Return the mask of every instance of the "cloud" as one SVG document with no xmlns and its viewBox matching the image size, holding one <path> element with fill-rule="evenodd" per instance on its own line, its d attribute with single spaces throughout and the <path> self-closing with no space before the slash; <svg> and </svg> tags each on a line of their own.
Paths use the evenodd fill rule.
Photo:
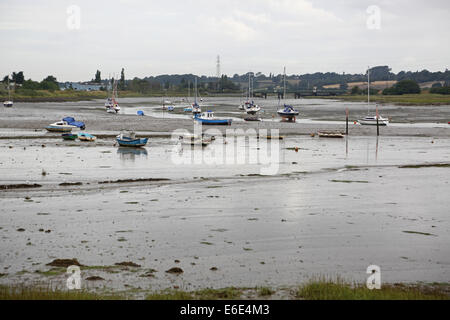
<svg viewBox="0 0 450 320">
<path fill-rule="evenodd" d="M 167 0 L 161 1 L 127 0 L 113 1 L 63 0 L 59 1 L 43 0 L 1 0 L 0 5 L 0 35 L 9 48 L 1 53 L 0 68 L 5 73 L 24 69 L 27 77 L 41 79 L 53 71 L 62 80 L 79 80 L 91 78 L 96 69 L 100 67 L 103 74 L 118 72 L 124 66 L 129 77 L 163 73 L 189 73 L 215 74 L 215 57 L 220 53 L 223 72 L 229 74 L 251 71 L 280 72 L 285 64 L 291 74 L 321 71 L 362 72 L 368 65 L 389 64 L 396 72 L 402 68 L 442 70 L 450 65 L 450 45 L 448 38 L 450 6 L 442 0 L 424 2 L 400 0 L 315 0 Z M 71 31 L 66 28 L 67 6 L 77 4 L 81 9 L 81 29 Z M 368 30 L 366 25 L 367 15 L 366 9 L 371 4 L 381 8 L 381 30 Z"/>
</svg>

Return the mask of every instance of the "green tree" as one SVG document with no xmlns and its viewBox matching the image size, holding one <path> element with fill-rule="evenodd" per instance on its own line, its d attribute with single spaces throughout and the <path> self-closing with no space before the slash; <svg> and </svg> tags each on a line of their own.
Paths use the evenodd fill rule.
<svg viewBox="0 0 450 320">
<path fill-rule="evenodd" d="M 59 90 L 59 86 L 57 80 L 54 76 L 50 75 L 43 79 L 40 84 L 41 88 L 45 90 L 54 91 Z"/>
<path fill-rule="evenodd" d="M 121 76 L 119 82 L 119 89 L 121 90 L 125 90 L 125 79 L 124 68 L 122 68 L 121 72 Z"/>
<path fill-rule="evenodd" d="M 25 89 L 37 90 L 41 89 L 41 86 L 39 82 L 38 82 L 30 79 L 23 82 L 22 88 Z"/>
<path fill-rule="evenodd" d="M 392 87 L 388 88 L 387 88 L 383 90 L 383 95 L 393 95 L 412 94 L 418 94 L 422 91 L 416 81 L 412 80 L 402 80 L 398 82 Z"/>
<path fill-rule="evenodd" d="M 351 93 L 353 95 L 361 94 L 360 93 L 360 88 L 358 86 L 354 86 L 353 88 L 352 86 Z"/>
<path fill-rule="evenodd" d="M 13 72 L 12 77 L 12 81 L 17 84 L 23 84 L 24 80 L 24 76 L 23 71 L 21 71 L 17 73 L 15 72 Z"/>
<path fill-rule="evenodd" d="M 101 72 L 98 70 L 97 69 L 95 76 L 94 82 L 97 83 L 101 83 Z"/>
<path fill-rule="evenodd" d="M 431 88 L 438 88 L 442 87 L 442 84 L 439 82 L 435 82 L 437 83 L 433 83 Z"/>
<path fill-rule="evenodd" d="M 450 86 L 445 86 L 441 87 L 435 87 L 430 89 L 430 93 L 432 93 L 448 95 L 450 94 Z"/>
</svg>

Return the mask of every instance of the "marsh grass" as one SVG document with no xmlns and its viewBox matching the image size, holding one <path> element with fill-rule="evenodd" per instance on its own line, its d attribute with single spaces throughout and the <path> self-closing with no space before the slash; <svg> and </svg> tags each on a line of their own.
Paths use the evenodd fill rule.
<svg viewBox="0 0 450 320">
<path fill-rule="evenodd" d="M 379 290 L 375 289 L 371 290 L 366 287 L 365 284 L 358 284 L 347 282 L 340 278 L 336 280 L 332 280 L 324 278 L 317 280 L 313 280 L 299 287 L 296 294 L 296 298 L 307 300 L 450 300 L 450 295 L 442 289 L 437 286 L 403 285 L 405 284 L 384 284 Z"/>
<path fill-rule="evenodd" d="M 370 98 L 371 102 L 386 103 L 391 103 L 403 105 L 446 105 L 450 104 L 450 95 L 432 94 L 426 92 L 419 94 L 390 95 L 371 95 Z M 367 101 L 367 95 L 341 95 L 343 96 L 307 97 L 306 98 L 334 99 L 345 100 L 343 101 L 362 102 Z"/>
<path fill-rule="evenodd" d="M 261 296 L 270 296 L 274 294 L 276 292 L 274 291 L 270 288 L 266 287 L 261 287 L 256 291 L 258 291 L 258 295 Z"/>
<path fill-rule="evenodd" d="M 265 287 L 249 288 L 239 288 L 231 287 L 219 289 L 203 289 L 189 292 L 187 291 L 171 289 L 155 292 L 134 288 L 115 293 L 107 292 L 95 293 L 84 290 L 67 290 L 55 289 L 47 284 L 25 285 L 0 285 L 0 300 L 122 300 L 133 298 L 133 292 L 144 293 L 146 300 L 236 300 L 243 299 L 243 293 L 245 299 L 267 298 L 277 293 L 277 289 Z M 368 290 L 364 284 L 358 284 L 347 282 L 339 278 L 332 280 L 323 278 L 312 280 L 291 291 L 285 298 L 290 299 L 315 300 L 450 300 L 450 285 L 446 283 L 416 284 L 412 285 L 400 284 L 384 284 L 380 290 Z"/>
<path fill-rule="evenodd" d="M 178 290 L 165 290 L 158 293 L 154 293 L 150 294 L 145 298 L 148 300 L 225 300 L 240 299 L 242 293 L 242 289 L 231 287 L 220 289 L 203 289 L 195 291 L 189 292 Z"/>
<path fill-rule="evenodd" d="M 102 295 L 88 292 L 84 290 L 57 290 L 47 286 L 38 286 L 16 285 L 8 286 L 0 285 L 0 300 L 115 300 L 124 299 L 124 297 L 116 295 Z"/>
</svg>

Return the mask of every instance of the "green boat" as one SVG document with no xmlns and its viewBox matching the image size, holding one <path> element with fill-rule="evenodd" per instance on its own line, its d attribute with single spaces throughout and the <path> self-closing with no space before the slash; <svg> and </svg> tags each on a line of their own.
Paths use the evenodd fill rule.
<svg viewBox="0 0 450 320">
<path fill-rule="evenodd" d="M 66 134 L 62 134 L 62 138 L 65 140 L 76 140 L 78 136 L 77 134 L 67 133 Z"/>
</svg>

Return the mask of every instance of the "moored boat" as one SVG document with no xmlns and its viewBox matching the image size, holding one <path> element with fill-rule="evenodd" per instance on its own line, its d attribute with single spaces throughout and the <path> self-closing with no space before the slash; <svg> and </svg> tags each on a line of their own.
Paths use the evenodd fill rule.
<svg viewBox="0 0 450 320">
<path fill-rule="evenodd" d="M 358 123 L 362 125 L 371 125 L 386 126 L 389 124 L 389 120 L 386 118 L 381 117 L 378 113 L 378 107 L 376 107 L 376 114 L 375 116 L 371 116 L 369 115 L 370 101 L 370 67 L 368 67 L 367 74 L 367 116 L 362 119 L 358 119 Z M 378 122 L 377 120 L 378 117 Z"/>
<path fill-rule="evenodd" d="M 213 141 L 212 137 L 206 137 L 202 135 L 201 137 L 196 135 L 190 134 L 185 135 L 179 136 L 179 139 L 183 145 L 198 146 L 203 146 L 203 147 L 208 145 Z"/>
<path fill-rule="evenodd" d="M 118 102 L 117 99 L 117 82 L 118 81 L 114 80 L 112 86 L 113 87 L 112 90 L 111 97 L 108 97 L 106 102 L 105 103 L 105 107 L 107 112 L 110 113 L 117 113 L 120 111 L 120 107 Z"/>
<path fill-rule="evenodd" d="M 299 114 L 299 111 L 293 108 L 293 106 L 291 105 L 284 104 L 283 108 L 278 109 L 277 112 L 280 117 L 285 120 L 290 121 L 294 121 L 295 123 L 296 118 Z M 284 67 L 283 89 L 283 99 L 285 99 L 286 95 L 286 67 Z M 280 104 L 280 99 L 279 102 Z"/>
<path fill-rule="evenodd" d="M 96 137 L 88 133 L 84 133 L 84 132 L 82 133 L 78 133 L 78 137 L 80 141 L 86 141 L 91 142 L 96 140 Z"/>
<path fill-rule="evenodd" d="M 46 130 L 50 132 L 71 132 L 72 130 L 73 129 L 77 127 L 70 125 L 65 121 L 58 121 L 60 122 L 56 122 L 45 127 Z"/>
<path fill-rule="evenodd" d="M 6 101 L 3 103 L 4 107 L 13 107 L 13 102 L 11 101 Z"/>
<path fill-rule="evenodd" d="M 195 96 L 194 103 L 192 105 L 192 112 L 194 116 L 194 118 L 200 114 L 202 113 L 201 108 L 197 102 L 197 78 L 195 78 L 194 86 L 195 90 Z"/>
<path fill-rule="evenodd" d="M 130 131 L 132 132 L 123 132 L 119 134 L 116 138 L 117 143 L 118 142 L 119 146 L 126 147 L 142 147 L 146 145 L 148 140 L 148 138 L 136 138 L 135 133 L 135 132 Z"/>
<path fill-rule="evenodd" d="M 262 109 L 252 101 L 250 102 L 246 102 L 245 105 L 245 110 L 247 114 L 254 115 Z"/>
<path fill-rule="evenodd" d="M 319 137 L 332 138 L 343 138 L 345 134 L 339 131 L 318 131 L 317 133 Z"/>
<path fill-rule="evenodd" d="M 231 125 L 232 121 L 232 119 L 221 119 L 215 118 L 214 114 L 212 111 L 208 110 L 207 112 L 204 112 L 199 115 L 197 113 L 194 117 L 194 120 L 201 122 L 202 124 L 209 125 Z"/>
<path fill-rule="evenodd" d="M 85 130 L 85 126 L 84 122 L 78 121 L 74 121 L 76 120 L 72 117 L 65 117 L 60 121 L 56 122 L 45 127 L 46 130 L 50 132 L 70 132 L 73 130 L 71 129 L 80 128 L 81 130 Z"/>
<path fill-rule="evenodd" d="M 299 116 L 299 111 L 293 108 L 293 106 L 285 104 L 283 108 L 278 110 L 277 112 L 281 117 L 290 119 L 293 118 L 295 118 L 298 114 Z"/>
<path fill-rule="evenodd" d="M 202 112 L 201 107 L 196 103 L 198 102 L 195 102 L 192 107 L 191 110 L 194 115 L 194 116 L 200 114 Z"/>
<path fill-rule="evenodd" d="M 248 116 L 243 118 L 245 119 L 243 120 L 248 121 L 262 121 L 262 119 L 256 116 Z"/>
<path fill-rule="evenodd" d="M 359 119 L 358 122 L 362 125 L 377 125 L 377 117 L 375 116 L 367 116 L 362 119 Z M 378 116 L 378 125 L 381 126 L 387 126 L 389 123 L 389 119 Z"/>
<path fill-rule="evenodd" d="M 3 102 L 4 107 L 13 107 L 13 102 L 11 98 L 10 90 L 9 75 L 7 76 L 8 78 L 7 84 L 8 88 L 8 100 Z"/>
<path fill-rule="evenodd" d="M 65 140 L 75 140 L 79 137 L 78 136 L 77 134 L 68 133 L 64 133 L 63 135 L 62 133 L 62 138 Z"/>
</svg>

